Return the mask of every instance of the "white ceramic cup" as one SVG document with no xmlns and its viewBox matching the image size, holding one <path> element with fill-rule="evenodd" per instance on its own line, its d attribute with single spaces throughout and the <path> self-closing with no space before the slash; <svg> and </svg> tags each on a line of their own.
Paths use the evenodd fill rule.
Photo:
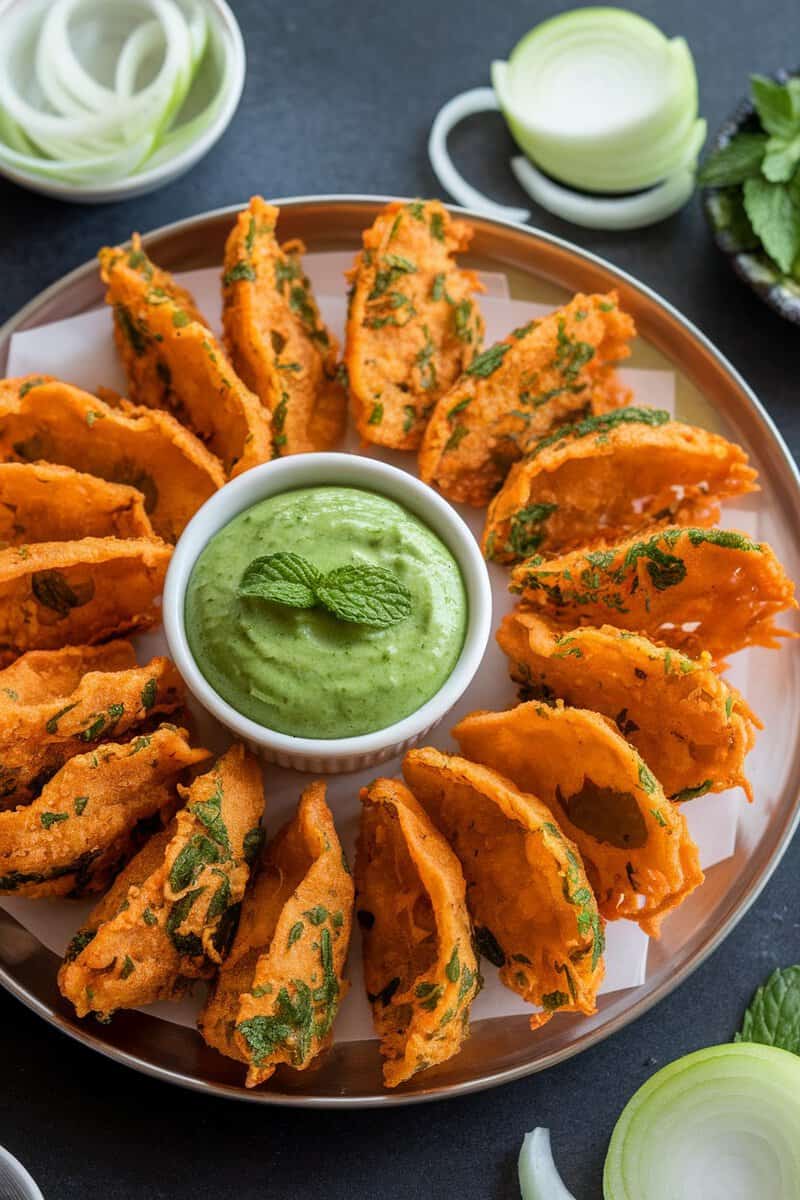
<svg viewBox="0 0 800 1200">
<path fill-rule="evenodd" d="M 474 536 L 455 510 L 427 485 L 403 471 L 374 459 L 339 453 L 314 453 L 282 458 L 249 470 L 223 487 L 200 508 L 179 538 L 168 570 L 163 594 L 163 620 L 170 653 L 189 689 L 200 704 L 265 760 L 296 769 L 318 773 L 349 772 L 367 768 L 404 752 L 438 723 L 461 697 L 481 663 L 491 629 L 492 599 L 487 568 Z M 275 732 L 244 716 L 220 696 L 202 674 L 191 651 L 185 629 L 185 597 L 189 578 L 197 558 L 209 540 L 238 514 L 266 497 L 306 487 L 324 485 L 353 486 L 389 497 L 414 514 L 444 542 L 459 563 L 468 599 L 468 622 L 463 648 L 453 671 L 436 694 L 414 713 L 383 729 L 357 736 L 337 739 L 312 739 Z"/>
</svg>

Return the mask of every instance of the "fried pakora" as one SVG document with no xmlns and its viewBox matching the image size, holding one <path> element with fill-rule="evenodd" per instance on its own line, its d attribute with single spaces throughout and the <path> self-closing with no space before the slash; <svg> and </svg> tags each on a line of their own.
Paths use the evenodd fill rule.
<svg viewBox="0 0 800 1200">
<path fill-rule="evenodd" d="M 263 809 L 262 771 L 256 759 L 236 743 L 208 773 L 197 778 L 189 788 L 178 787 L 185 803 L 167 830 L 151 838 L 118 878 L 69 945 L 59 976 L 59 987 L 81 1018 L 91 1012 L 106 1021 L 117 1009 L 137 1007 L 180 995 L 187 980 L 210 977 L 230 944 L 253 859 L 260 846 L 260 820 Z"/>
<path fill-rule="evenodd" d="M 114 483 L 64 467 L 47 463 L 0 463 L 0 547 L 17 546 L 32 542 L 74 540 L 85 536 L 146 538 L 154 536 L 153 528 L 145 511 L 143 495 L 132 487 Z"/>
<path fill-rule="evenodd" d="M 662 787 L 645 762 L 606 717 L 581 709 L 528 702 L 506 712 L 477 712 L 463 719 L 452 731 L 464 755 L 504 773 L 521 789 L 538 797 L 551 811 L 560 829 L 580 850 L 601 916 L 609 920 L 627 918 L 637 922 L 652 936 L 657 936 L 661 919 L 684 900 L 703 880 L 697 849 L 678 807 L 665 798 Z"/>
<path fill-rule="evenodd" d="M 499 969 L 502 983 L 542 1010 L 529 1018 L 532 1030 L 545 1023 L 556 1011 L 592 1014 L 596 1009 L 596 995 L 603 976 L 604 929 L 577 847 L 561 833 L 549 808 L 533 795 L 525 794 L 492 769 L 430 748 L 409 751 L 403 763 L 404 776 L 418 801 L 449 841 L 466 875 L 468 903 L 476 929 L 477 948 Z"/>
<path fill-rule="evenodd" d="M 473 294 L 483 289 L 474 272 L 458 268 L 455 256 L 469 247 L 473 231 L 465 222 L 453 219 L 441 202 L 416 200 L 410 203 L 395 202 L 386 206 L 363 236 L 363 247 L 347 277 L 351 286 L 346 333 L 345 362 L 353 412 L 362 440 L 402 450 L 416 449 L 420 444 L 430 413 L 480 351 L 485 324 Z"/>
<path fill-rule="evenodd" d="M 29 802 L 66 761 L 105 740 L 119 738 L 182 708 L 185 698 L 183 683 L 174 665 L 166 658 L 155 658 L 145 666 L 137 667 L 133 648 L 127 641 L 97 648 L 76 646 L 52 651 L 30 651 L 0 673 L 0 811 Z"/>
<path fill-rule="evenodd" d="M 71 385 L 46 377 L 28 376 L 0 381 L 0 457 L 28 462 L 42 459 L 83 471 L 111 482 L 129 485 L 143 494 L 146 511 L 158 536 L 174 543 L 196 510 L 226 481 L 220 462 L 170 414 L 123 404 L 119 409 Z"/>
<path fill-rule="evenodd" d="M 708 653 L 696 660 L 640 636 L 608 625 L 563 630 L 537 614 L 520 608 L 505 617 L 497 632 L 497 640 L 508 657 L 512 678 L 521 684 L 520 697 L 544 700 L 561 699 L 571 705 L 599 712 L 612 719 L 625 738 L 633 744 L 655 774 L 670 799 L 680 801 L 741 786 L 750 800 L 753 792 L 744 771 L 744 759 L 755 743 L 755 729 L 762 726 L 740 694 L 714 671 Z"/>
<path fill-rule="evenodd" d="M 719 518 L 719 500 L 755 491 L 756 472 L 748 466 L 745 451 L 718 435 L 672 420 L 664 410 L 630 407 L 591 417 L 561 428 L 543 439 L 519 462 L 514 464 L 502 488 L 489 507 L 483 539 L 484 556 L 499 562 L 514 562 L 537 553 L 548 556 L 583 547 L 617 541 L 637 531 L 661 525 L 712 526 Z"/>
<path fill-rule="evenodd" d="M 77 541 L 40 543 L 0 551 L 0 666 L 4 666 L 27 650 L 56 649 L 65 645 L 90 644 L 154 626 L 161 620 L 156 600 L 160 596 L 172 548 L 163 542 L 141 539 L 86 538 Z"/>
<path fill-rule="evenodd" d="M 275 231 L 280 210 L 256 196 L 239 216 L 227 240 L 223 272 L 223 320 L 226 347 L 235 370 L 270 414 L 273 456 L 331 449 L 344 434 L 347 416 L 347 396 L 338 376 L 338 344 L 322 319 L 301 260 L 306 247 L 298 240 L 279 245 Z"/>
<path fill-rule="evenodd" d="M 127 743 L 107 743 L 70 759 L 44 787 L 40 796 L 29 805 L 0 814 L 0 893 L 41 897 L 86 895 L 102 892 L 141 844 L 140 835 L 152 818 L 170 817 L 177 803 L 176 785 L 187 768 L 208 758 L 208 751 L 190 747 L 184 730 L 167 725 Z"/>
<path fill-rule="evenodd" d="M 463 376 L 441 397 L 427 427 L 419 456 L 420 477 L 438 488 L 449 500 L 485 506 L 502 484 L 513 463 L 530 451 L 536 443 L 556 426 L 585 415 L 598 415 L 628 404 L 632 395 L 619 381 L 614 364 L 630 355 L 629 341 L 636 334 L 632 318 L 618 309 L 617 294 L 612 292 L 607 295 L 576 295 L 567 305 L 540 320 L 534 320 L 483 352 L 467 367 Z"/>
<path fill-rule="evenodd" d="M 325 797 L 325 784 L 317 781 L 304 790 L 296 815 L 265 848 L 252 886 L 243 902 L 239 927 L 230 951 L 219 972 L 198 1023 L 205 1042 L 220 1052 L 247 1064 L 246 1086 L 253 1087 L 269 1079 L 280 1064 L 305 1071 L 329 1043 L 337 1010 L 348 986 L 343 977 L 352 923 L 353 884 Z"/>
<path fill-rule="evenodd" d="M 465 897 L 466 884 L 457 858 L 410 791 L 399 781 L 380 778 L 361 791 L 362 817 L 356 860 L 357 918 L 361 927 L 365 983 L 381 1045 L 384 1085 L 394 1088 L 421 1071 L 454 1057 L 469 1033 L 469 1009 L 482 984 Z"/>
<path fill-rule="evenodd" d="M 133 235 L 131 249 L 105 247 L 100 251 L 101 277 L 108 288 L 105 300 L 114 310 L 115 341 L 127 375 L 130 400 L 151 408 L 166 409 L 196 434 L 221 461 L 228 476 L 235 476 L 271 457 L 269 419 L 257 397 L 240 381 L 221 346 L 185 290 L 179 287 L 169 274 L 158 269 L 145 254 L 138 235 Z"/>
<path fill-rule="evenodd" d="M 768 544 L 754 542 L 744 534 L 730 530 L 671 527 L 644 538 L 632 538 L 607 548 L 574 552 L 542 562 L 535 558 L 517 565 L 512 572 L 510 590 L 521 594 L 526 605 L 544 612 L 567 629 L 579 623 L 606 624 L 641 633 L 696 658 L 705 649 L 716 661 L 751 644 L 776 648 L 787 631 L 776 626 L 773 618 L 780 612 L 797 607 L 793 585 Z"/>
</svg>

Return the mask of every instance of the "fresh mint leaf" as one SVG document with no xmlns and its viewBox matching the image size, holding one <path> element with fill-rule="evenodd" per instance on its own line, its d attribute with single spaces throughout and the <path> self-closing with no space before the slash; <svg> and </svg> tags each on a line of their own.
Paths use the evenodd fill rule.
<svg viewBox="0 0 800 1200">
<path fill-rule="evenodd" d="M 758 988 L 744 1016 L 741 1031 L 735 1035 L 734 1042 L 754 1042 L 775 1046 L 796 1054 L 800 1054 L 800 964 L 783 969 L 776 969 L 766 982 Z"/>
<path fill-rule="evenodd" d="M 703 165 L 697 176 L 698 183 L 703 186 L 724 187 L 736 185 L 759 175 L 769 139 L 766 134 L 741 133 L 710 156 Z"/>
<path fill-rule="evenodd" d="M 409 616 L 412 608 L 410 591 L 390 572 L 380 567 L 364 565 L 349 565 L 331 571 L 321 580 L 316 589 L 318 598 L 325 608 L 340 620 L 381 628 L 385 628 L 400 622 Z"/>
<path fill-rule="evenodd" d="M 800 99 L 796 89 L 759 75 L 752 75 L 751 80 L 751 98 L 763 127 L 772 137 L 789 138 L 800 132 Z"/>
<path fill-rule="evenodd" d="M 800 160 L 800 130 L 794 137 L 788 138 L 771 137 L 768 141 L 761 169 L 764 176 L 772 182 L 786 182 L 791 178 Z"/>
<path fill-rule="evenodd" d="M 747 179 L 743 185 L 745 209 L 753 227 L 767 253 L 784 273 L 789 274 L 800 250 L 800 208 L 789 187 L 783 183 L 771 182 L 762 178 Z"/>
<path fill-rule="evenodd" d="M 321 576 L 312 564 L 300 556 L 289 552 L 281 552 L 254 559 L 245 570 L 239 585 L 238 594 L 245 597 L 253 597 L 297 608 L 310 608 L 316 604 L 316 587 Z"/>
</svg>

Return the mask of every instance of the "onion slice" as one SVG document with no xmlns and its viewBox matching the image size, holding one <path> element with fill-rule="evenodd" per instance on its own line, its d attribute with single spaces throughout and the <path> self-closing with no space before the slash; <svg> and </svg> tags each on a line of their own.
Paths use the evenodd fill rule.
<svg viewBox="0 0 800 1200">
<path fill-rule="evenodd" d="M 511 159 L 512 171 L 523 188 L 542 208 L 576 225 L 586 228 L 620 231 L 644 227 L 670 216 L 687 202 L 695 187 L 694 169 L 681 169 L 655 188 L 627 197 L 599 197 L 577 192 L 560 185 L 547 177 L 522 155 Z"/>
<path fill-rule="evenodd" d="M 563 1183 L 554 1162 L 551 1147 L 549 1129 L 539 1127 L 525 1134 L 519 1158 L 518 1169 L 522 1200 L 576 1200 Z"/>
<path fill-rule="evenodd" d="M 798 1200 L 800 1186 L 800 1057 L 775 1047 L 745 1042 L 718 1046 L 692 1053 L 660 1070 L 637 1091 L 623 1111 L 613 1133 L 604 1170 L 604 1200 L 767 1200 Z"/>
</svg>

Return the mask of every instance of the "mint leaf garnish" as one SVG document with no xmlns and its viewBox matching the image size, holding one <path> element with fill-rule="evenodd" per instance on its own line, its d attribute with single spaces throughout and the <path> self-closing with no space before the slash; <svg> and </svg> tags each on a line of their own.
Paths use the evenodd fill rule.
<svg viewBox="0 0 800 1200">
<path fill-rule="evenodd" d="M 753 178 L 745 181 L 743 188 L 745 210 L 768 255 L 773 259 L 784 273 L 789 273 L 800 250 L 800 209 L 790 187 L 783 183 L 775 183 L 762 178 Z"/>
<path fill-rule="evenodd" d="M 732 186 L 759 175 L 767 147 L 768 138 L 765 134 L 751 133 L 741 133 L 735 137 L 726 145 L 711 155 L 703 165 L 697 176 L 698 182 L 704 186 L 723 187 Z"/>
<path fill-rule="evenodd" d="M 766 982 L 758 988 L 744 1016 L 741 1031 L 735 1035 L 735 1042 L 755 1042 L 778 1047 L 796 1054 L 800 1054 L 800 964 L 783 969 L 776 969 Z"/>
<path fill-rule="evenodd" d="M 258 598 L 296 608 L 312 608 L 316 602 L 316 588 L 320 575 L 314 566 L 302 557 L 293 553 L 281 552 L 254 559 L 245 570 L 239 585 L 239 595 Z"/>
<path fill-rule="evenodd" d="M 783 85 L 763 76 L 754 75 L 751 78 L 751 98 L 763 127 L 772 137 L 789 138 L 800 131 L 800 97 L 796 84 Z"/>
<path fill-rule="evenodd" d="M 335 569 L 324 576 L 317 588 L 317 596 L 326 609 L 341 620 L 383 628 L 396 624 L 411 614 L 411 594 L 391 572 L 379 567 L 360 565 L 352 565 Z"/>
<path fill-rule="evenodd" d="M 391 572 L 381 567 L 356 564 L 337 568 L 323 575 L 307 560 L 297 554 L 281 552 L 254 559 L 244 571 L 237 593 L 243 597 L 254 598 L 301 609 L 321 606 L 339 620 L 384 629 L 403 620 L 412 612 L 412 594 Z"/>
</svg>

